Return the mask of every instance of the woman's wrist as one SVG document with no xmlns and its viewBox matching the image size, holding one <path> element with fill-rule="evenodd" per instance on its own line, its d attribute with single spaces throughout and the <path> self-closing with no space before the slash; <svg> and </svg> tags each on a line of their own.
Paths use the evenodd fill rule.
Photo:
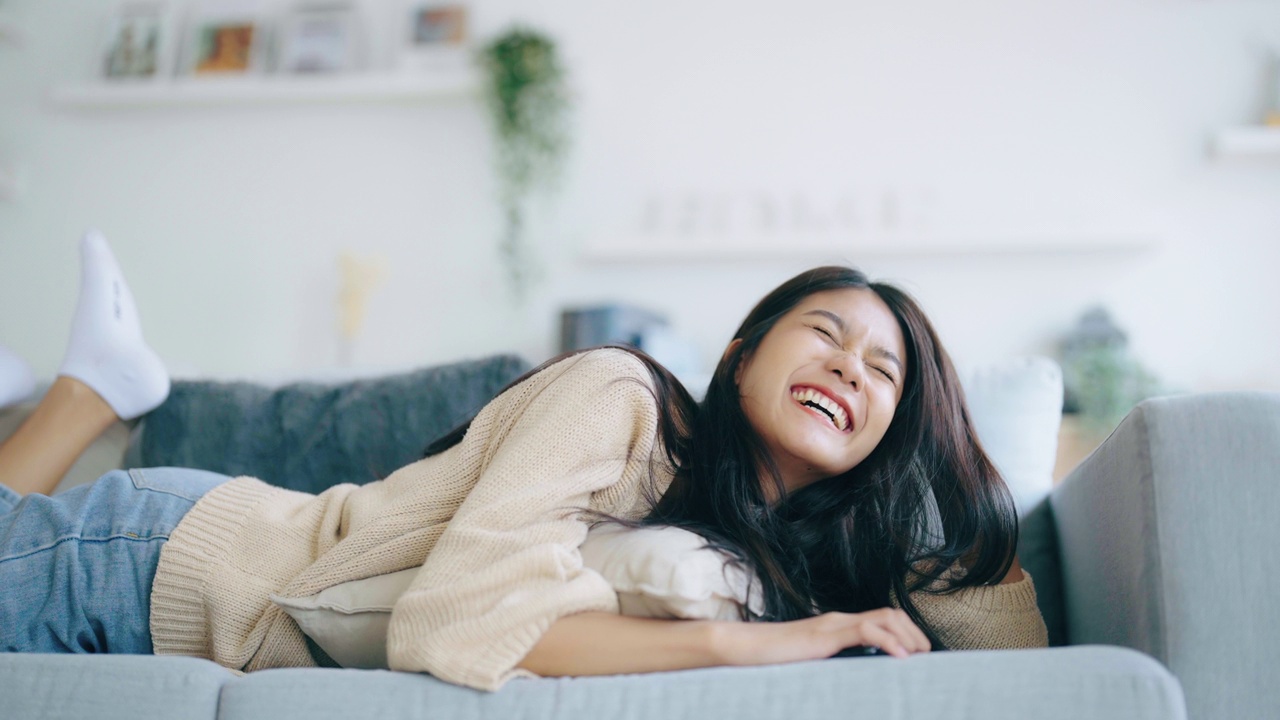
<svg viewBox="0 0 1280 720">
<path fill-rule="evenodd" d="M 706 621 L 701 624 L 701 642 L 707 650 L 709 657 L 716 666 L 737 665 L 740 657 L 741 623 L 717 621 Z"/>
</svg>

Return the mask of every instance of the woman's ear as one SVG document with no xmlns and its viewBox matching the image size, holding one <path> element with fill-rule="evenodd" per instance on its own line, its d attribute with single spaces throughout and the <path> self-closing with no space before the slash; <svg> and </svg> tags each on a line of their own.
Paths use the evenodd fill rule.
<svg viewBox="0 0 1280 720">
<path fill-rule="evenodd" d="M 743 338 L 734 338 L 728 345 L 722 356 L 722 362 L 728 359 L 729 355 L 738 347 L 742 344 Z M 740 384 L 744 363 L 740 361 L 734 373 L 734 381 L 735 385 Z"/>
<path fill-rule="evenodd" d="M 734 349 L 742 344 L 743 340 L 742 338 L 734 338 L 728 345 L 722 356 L 722 361 L 726 359 Z"/>
</svg>

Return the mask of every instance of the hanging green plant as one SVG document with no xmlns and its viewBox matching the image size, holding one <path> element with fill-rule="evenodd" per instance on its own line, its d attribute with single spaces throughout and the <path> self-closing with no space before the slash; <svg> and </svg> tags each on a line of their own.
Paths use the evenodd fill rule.
<svg viewBox="0 0 1280 720">
<path fill-rule="evenodd" d="M 568 144 L 566 121 L 568 102 L 563 71 L 552 39 L 534 30 L 516 27 L 495 38 L 480 50 L 480 62 L 488 77 L 487 92 L 495 139 L 499 202 L 503 215 L 503 227 L 499 248 L 514 297 L 521 298 L 539 274 L 536 259 L 527 244 L 525 233 L 529 199 L 534 191 L 552 188 L 558 177 Z"/>
</svg>

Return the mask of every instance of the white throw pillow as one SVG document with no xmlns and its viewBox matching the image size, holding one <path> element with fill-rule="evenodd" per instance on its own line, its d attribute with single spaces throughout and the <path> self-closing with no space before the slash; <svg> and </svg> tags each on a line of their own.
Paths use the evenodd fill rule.
<svg viewBox="0 0 1280 720">
<path fill-rule="evenodd" d="M 726 556 L 706 546 L 707 540 L 692 532 L 678 527 L 652 527 L 633 529 L 613 524 L 604 524 L 593 527 L 580 550 L 585 566 L 598 572 L 610 583 L 618 594 L 622 615 L 660 618 L 741 620 L 740 610 L 745 603 L 750 614 L 763 615 L 763 601 L 758 583 L 752 583 L 749 574 L 735 564 L 726 562 Z"/>
<path fill-rule="evenodd" d="M 1060 366 L 1049 357 L 1027 356 L 976 366 L 959 372 L 976 432 L 985 450 L 1009 486 L 1020 516 L 1024 516 L 1051 492 L 1063 402 L 1063 381 Z"/>
<path fill-rule="evenodd" d="M 695 533 L 675 527 L 629 528 L 605 523 L 592 528 L 580 549 L 585 566 L 601 574 L 617 591 L 622 615 L 666 618 L 738 620 L 744 602 L 752 614 L 761 614 L 764 607 L 757 582 L 748 589 L 748 574 L 726 561 L 722 553 L 705 547 L 706 541 Z M 294 598 L 272 596 L 272 600 L 295 620 L 303 632 L 341 666 L 352 668 L 387 668 L 386 637 L 391 611 L 397 599 L 408 589 L 419 568 L 410 569 L 337 585 L 310 597 Z"/>
</svg>

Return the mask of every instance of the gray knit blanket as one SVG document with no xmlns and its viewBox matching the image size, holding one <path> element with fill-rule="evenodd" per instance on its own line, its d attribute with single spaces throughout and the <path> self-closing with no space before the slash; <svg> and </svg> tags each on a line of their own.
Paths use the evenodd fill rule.
<svg viewBox="0 0 1280 720">
<path fill-rule="evenodd" d="M 516 356 L 502 355 L 393 375 L 334 384 L 300 383 L 274 388 L 244 382 L 176 381 L 166 402 L 145 417 L 125 459 L 129 467 L 175 466 L 205 469 L 230 475 L 249 475 L 278 486 L 315 493 L 342 482 L 361 484 L 384 478 L 397 469 L 421 458 L 426 445 L 471 417 L 511 381 L 530 368 L 527 362 Z"/>
</svg>

